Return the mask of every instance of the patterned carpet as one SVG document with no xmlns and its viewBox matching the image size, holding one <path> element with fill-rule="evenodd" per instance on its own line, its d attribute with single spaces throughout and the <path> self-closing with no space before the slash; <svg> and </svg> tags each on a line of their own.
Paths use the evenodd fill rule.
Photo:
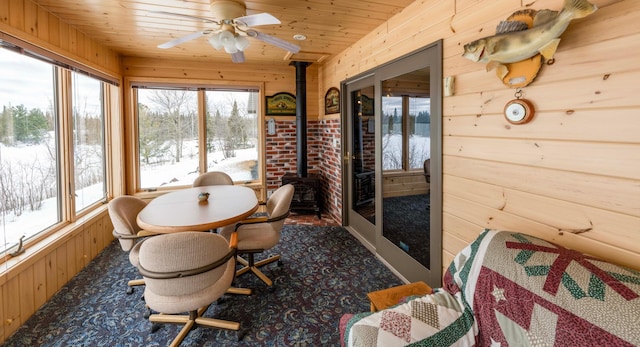
<svg viewBox="0 0 640 347">
<path fill-rule="evenodd" d="M 342 314 L 369 310 L 367 292 L 402 284 L 382 263 L 343 228 L 336 226 L 303 226 L 285 225 L 280 244 L 272 251 L 282 255 L 284 266 L 269 265 L 263 270 L 274 282 L 277 287 L 273 293 L 268 292 L 265 285 L 252 275 L 243 275 L 237 279 L 236 286 L 254 288 L 253 296 L 225 295 L 221 301 L 211 306 L 205 316 L 239 321 L 245 334 L 241 341 L 237 342 L 235 332 L 206 328 L 197 328 L 189 333 L 182 346 L 340 346 L 338 323 Z M 128 260 L 128 255 L 115 241 L 64 287 L 7 340 L 3 346 L 167 346 L 180 329 L 178 325 L 165 325 L 151 334 L 151 324 L 143 318 L 144 306 L 139 287 L 132 296 L 125 294 L 127 280 L 139 276 Z"/>
<path fill-rule="evenodd" d="M 427 207 L 430 203 L 430 194 L 422 194 L 389 198 L 384 198 L 383 203 L 383 232 L 384 236 L 415 259 L 426 267 L 430 269 L 430 212 Z"/>
</svg>

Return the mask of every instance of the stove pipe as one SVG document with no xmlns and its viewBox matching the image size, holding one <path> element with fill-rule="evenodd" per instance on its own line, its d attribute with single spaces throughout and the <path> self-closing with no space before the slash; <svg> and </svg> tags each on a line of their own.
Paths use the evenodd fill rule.
<svg viewBox="0 0 640 347">
<path fill-rule="evenodd" d="M 292 62 L 296 69 L 296 127 L 297 131 L 296 135 L 297 167 L 297 177 L 307 177 L 307 122 L 306 89 L 306 67 L 311 64 L 307 62 Z"/>
</svg>

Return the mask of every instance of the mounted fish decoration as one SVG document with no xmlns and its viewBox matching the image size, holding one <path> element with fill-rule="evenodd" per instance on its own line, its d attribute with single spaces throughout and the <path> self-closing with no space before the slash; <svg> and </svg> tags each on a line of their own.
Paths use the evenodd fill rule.
<svg viewBox="0 0 640 347">
<path fill-rule="evenodd" d="M 509 70 L 505 64 L 520 62 L 541 53 L 546 62 L 553 58 L 560 41 L 559 37 L 567 28 L 571 20 L 586 17 L 597 10 L 597 6 L 586 0 L 565 0 L 563 8 L 560 12 L 548 10 L 537 11 L 533 19 L 533 26 L 528 29 L 527 23 L 509 22 L 502 22 L 497 26 L 496 35 L 479 39 L 465 45 L 463 57 L 476 62 L 487 62 L 486 70 L 497 69 L 497 76 L 502 79 L 508 74 Z"/>
</svg>

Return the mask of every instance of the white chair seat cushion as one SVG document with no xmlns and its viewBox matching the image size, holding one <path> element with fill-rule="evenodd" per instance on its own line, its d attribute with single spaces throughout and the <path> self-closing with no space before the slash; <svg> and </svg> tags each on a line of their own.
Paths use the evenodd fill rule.
<svg viewBox="0 0 640 347">
<path fill-rule="evenodd" d="M 226 240 L 220 235 L 202 232 L 182 232 L 171 234 L 161 235 L 150 238 L 140 244 L 138 258 L 139 266 L 149 271 L 160 272 L 175 272 L 192 270 L 206 266 L 219 260 L 229 252 L 229 246 Z M 231 284 L 235 274 L 235 261 L 233 256 L 227 264 L 197 275 L 168 279 L 156 279 L 145 276 L 145 300 L 151 309 L 164 313 L 178 313 L 197 309 L 209 304 L 224 294 Z"/>
<path fill-rule="evenodd" d="M 240 253 L 245 250 L 271 249 L 273 247 L 279 242 L 280 236 L 279 231 L 273 229 L 272 225 L 268 223 L 259 223 L 252 225 L 251 224 L 243 225 L 238 231 L 238 250 Z M 220 234 L 229 240 L 231 235 L 234 231 L 235 225 L 225 227 L 220 230 Z"/>
</svg>

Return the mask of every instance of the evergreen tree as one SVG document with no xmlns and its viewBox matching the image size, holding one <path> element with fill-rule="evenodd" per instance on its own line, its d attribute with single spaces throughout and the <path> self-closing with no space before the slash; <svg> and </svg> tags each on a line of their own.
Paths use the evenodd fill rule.
<svg viewBox="0 0 640 347">
<path fill-rule="evenodd" d="M 153 158 L 157 159 L 153 161 L 160 161 L 162 155 L 169 150 L 169 146 L 165 144 L 167 140 L 166 134 L 163 130 L 162 124 L 162 117 L 158 115 L 154 115 L 145 104 L 139 104 L 138 120 L 139 124 L 139 150 L 140 160 L 146 164 L 150 164 Z"/>
<path fill-rule="evenodd" d="M 8 146 L 13 145 L 14 141 L 14 133 L 12 111 L 12 106 L 3 106 L 3 110 L 0 116 L 0 142 Z"/>
<path fill-rule="evenodd" d="M 16 140 L 21 142 L 35 144 L 40 143 L 44 137 L 48 129 L 48 122 L 43 112 L 39 109 L 31 109 L 29 112 L 24 105 L 14 106 L 12 111 L 14 130 L 14 135 Z"/>
<path fill-rule="evenodd" d="M 232 110 L 230 116 L 228 120 L 228 124 L 230 132 L 232 144 L 231 148 L 236 149 L 240 148 L 247 141 L 246 130 L 245 131 L 246 126 L 244 120 L 240 115 L 236 101 L 234 100 Z"/>
</svg>

